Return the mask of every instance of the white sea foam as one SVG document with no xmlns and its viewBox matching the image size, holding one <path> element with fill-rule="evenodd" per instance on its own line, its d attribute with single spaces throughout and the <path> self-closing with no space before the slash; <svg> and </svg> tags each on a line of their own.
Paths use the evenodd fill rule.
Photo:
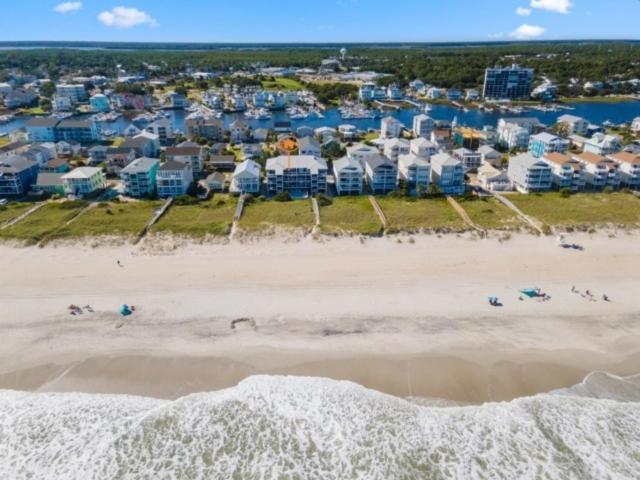
<svg viewBox="0 0 640 480">
<path fill-rule="evenodd" d="M 217 392 L 196 394 L 173 401 L 114 395 L 60 394 L 36 394 L 8 391 L 0 391 L 0 478 L 5 479 L 245 479 L 263 478 L 368 479 L 635 479 L 640 471 L 640 407 L 637 382 L 599 373 L 571 390 L 479 406 L 438 408 L 423 406 L 364 388 L 352 383 L 313 378 L 257 376 L 248 379 L 233 388 Z M 606 398 L 605 385 L 613 392 L 614 399 Z M 594 378 L 599 388 L 594 396 Z"/>
</svg>

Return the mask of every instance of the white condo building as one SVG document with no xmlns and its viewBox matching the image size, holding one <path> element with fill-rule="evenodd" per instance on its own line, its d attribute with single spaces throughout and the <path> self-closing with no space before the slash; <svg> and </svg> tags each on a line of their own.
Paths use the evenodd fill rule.
<svg viewBox="0 0 640 480">
<path fill-rule="evenodd" d="M 431 133 L 434 129 L 434 122 L 432 118 L 425 114 L 422 114 L 414 116 L 413 121 L 413 134 L 417 137 L 431 138 Z"/>
<path fill-rule="evenodd" d="M 402 123 L 398 120 L 393 117 L 388 117 L 382 118 L 381 123 L 381 138 L 397 138 L 401 136 L 402 131 L 404 127 Z"/>
</svg>

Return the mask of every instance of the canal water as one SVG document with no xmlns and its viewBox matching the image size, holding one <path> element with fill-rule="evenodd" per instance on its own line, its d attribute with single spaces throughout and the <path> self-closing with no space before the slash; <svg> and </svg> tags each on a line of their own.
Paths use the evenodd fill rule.
<svg viewBox="0 0 640 480">
<path fill-rule="evenodd" d="M 555 124 L 559 116 L 567 113 L 582 117 L 595 124 L 601 124 L 608 121 L 618 124 L 631 121 L 640 115 L 640 100 L 617 103 L 581 103 L 567 104 L 568 109 L 562 109 L 555 112 L 543 112 L 532 110 L 519 114 L 499 112 L 488 113 L 480 110 L 471 110 L 467 112 L 445 105 L 433 105 L 429 114 L 433 119 L 451 121 L 457 117 L 458 124 L 479 128 L 485 125 L 496 126 L 499 118 L 520 117 L 536 117 L 543 123 L 549 125 Z M 291 120 L 285 111 L 273 112 L 273 117 L 268 120 L 245 119 L 243 114 L 224 114 L 223 121 L 226 127 L 236 119 L 241 119 L 254 128 L 272 128 L 277 121 L 290 121 L 293 129 L 303 126 L 314 128 L 325 126 L 334 128 L 341 124 L 351 124 L 362 130 L 380 129 L 380 119 L 343 119 L 337 108 L 325 110 L 323 118 L 312 115 L 305 119 Z M 413 117 L 422 112 L 416 109 L 403 109 L 401 110 L 388 110 L 385 114 L 396 118 L 409 128 L 412 126 Z M 114 122 L 100 122 L 101 129 L 108 129 L 120 134 L 131 122 L 122 117 Z M 184 122 L 188 112 L 177 110 L 168 112 L 174 128 L 184 132 L 185 128 Z M 0 125 L 0 133 L 9 133 L 24 126 L 29 117 L 20 117 L 11 122 Z"/>
</svg>

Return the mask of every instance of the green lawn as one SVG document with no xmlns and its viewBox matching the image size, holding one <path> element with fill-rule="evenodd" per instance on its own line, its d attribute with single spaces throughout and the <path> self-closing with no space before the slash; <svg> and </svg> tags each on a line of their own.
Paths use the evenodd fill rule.
<svg viewBox="0 0 640 480">
<path fill-rule="evenodd" d="M 379 138 L 379 133 L 374 131 L 375 132 L 369 132 L 365 134 L 364 141 L 371 141 L 376 139 Z"/>
<path fill-rule="evenodd" d="M 86 206 L 86 202 L 80 201 L 68 201 L 60 203 L 51 203 L 44 206 L 14 225 L 0 231 L 0 239 L 11 239 L 24 241 L 28 244 L 35 244 L 64 225 L 68 221 L 74 217 L 82 208 Z"/>
<path fill-rule="evenodd" d="M 568 198 L 561 197 L 559 193 L 554 192 L 550 193 L 522 195 L 511 195 L 507 197 L 525 213 L 551 226 L 585 227 L 592 225 L 612 224 L 628 226 L 640 224 L 640 199 L 629 193 L 584 193 L 572 195 Z"/>
<path fill-rule="evenodd" d="M 168 212 L 152 227 L 151 232 L 156 233 L 168 233 L 202 238 L 208 235 L 224 236 L 229 233 L 238 200 L 232 196 L 220 194 L 215 194 L 211 200 L 194 205 L 183 206 L 175 205 L 171 206 Z"/>
<path fill-rule="evenodd" d="M 101 202 L 88 209 L 68 225 L 64 226 L 50 235 L 47 240 L 51 240 L 63 238 L 77 238 L 91 236 L 112 236 L 135 237 L 140 234 L 145 225 L 152 217 L 154 209 L 159 208 L 163 202 L 159 201 L 141 201 L 128 203 L 112 202 Z"/>
<path fill-rule="evenodd" d="M 253 231 L 266 230 L 274 226 L 279 227 L 304 229 L 309 230 L 313 225 L 313 213 L 310 200 L 298 200 L 286 202 L 268 201 L 257 201 L 245 207 L 243 214 L 239 222 L 239 227 L 244 230 Z"/>
<path fill-rule="evenodd" d="M 15 202 L 9 204 L 5 206 L 0 206 L 0 225 L 4 224 L 4 223 L 16 218 L 34 206 L 34 204 L 29 202 Z"/>
<path fill-rule="evenodd" d="M 423 230 L 430 230 L 443 229 L 455 231 L 462 231 L 468 228 L 455 210 L 446 200 L 441 198 L 433 199 L 411 199 L 387 197 L 377 197 L 377 200 L 387 219 L 389 232 L 403 231 L 416 232 Z"/>
<path fill-rule="evenodd" d="M 369 200 L 366 196 L 360 196 L 358 197 L 334 197 L 332 205 L 320 207 L 320 232 L 329 234 L 352 233 L 366 235 L 378 235 L 381 231 L 382 225 Z"/>
<path fill-rule="evenodd" d="M 279 77 L 272 81 L 262 81 L 262 88 L 266 90 L 303 90 L 304 86 L 297 80 L 292 78 Z"/>
<path fill-rule="evenodd" d="M 475 224 L 486 229 L 517 229 L 525 226 L 514 212 L 494 198 L 489 197 L 487 198 L 474 198 L 469 200 L 457 199 L 459 203 L 464 209 Z"/>
</svg>

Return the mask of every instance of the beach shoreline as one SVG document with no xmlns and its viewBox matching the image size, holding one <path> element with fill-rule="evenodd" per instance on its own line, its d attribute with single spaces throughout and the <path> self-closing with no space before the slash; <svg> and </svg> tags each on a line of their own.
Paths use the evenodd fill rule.
<svg viewBox="0 0 640 480">
<path fill-rule="evenodd" d="M 603 232 L 571 234 L 569 240 L 584 246 L 584 251 L 559 249 L 555 238 L 515 234 L 509 241 L 465 235 L 410 235 L 376 238 L 295 239 L 270 238 L 256 242 L 215 244 L 182 244 L 177 248 L 149 249 L 147 244 L 92 247 L 75 245 L 19 248 L 0 246 L 4 266 L 0 271 L 2 314 L 0 321 L 0 389 L 122 393 L 168 398 L 233 386 L 247 376 L 259 374 L 309 375 L 349 380 L 400 397 L 434 397 L 469 403 L 506 400 L 578 384 L 590 371 L 605 370 L 621 376 L 640 373 L 640 300 L 640 243 L 635 232 L 621 232 L 614 238 Z M 552 300 L 520 299 L 520 288 L 540 287 Z M 90 305 L 94 311 L 70 316 L 68 304 Z M 133 316 L 121 317 L 117 311 L 122 303 L 137 306 Z M 504 307 L 491 307 L 486 298 L 498 295 Z M 601 300 L 606 292 L 612 302 Z"/>
</svg>

